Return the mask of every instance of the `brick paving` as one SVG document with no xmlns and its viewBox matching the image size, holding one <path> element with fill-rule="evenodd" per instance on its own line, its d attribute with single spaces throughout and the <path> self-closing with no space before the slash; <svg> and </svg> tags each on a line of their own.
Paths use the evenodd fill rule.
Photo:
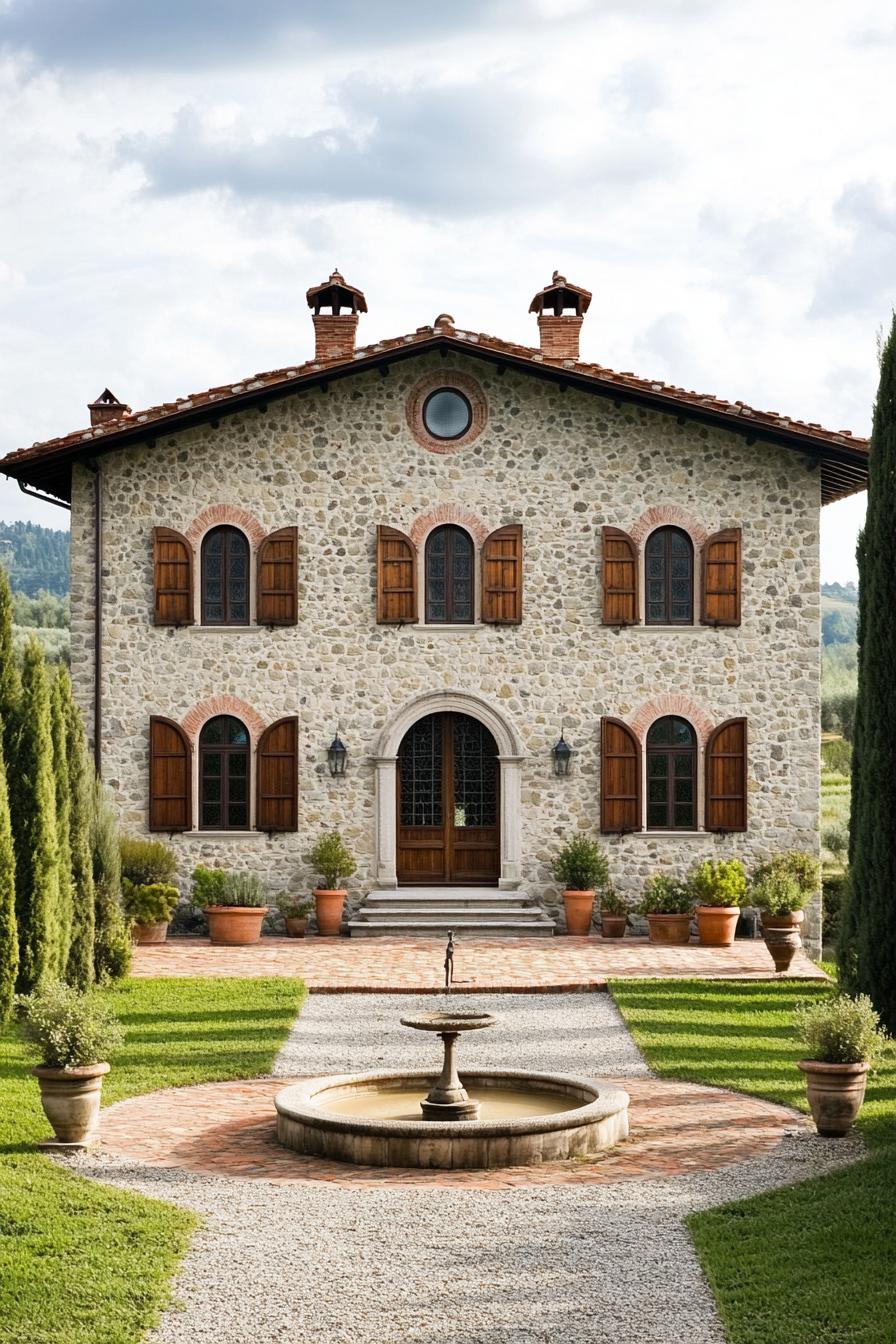
<svg viewBox="0 0 896 1344">
<path fill-rule="evenodd" d="M 458 939 L 455 960 L 456 992 L 573 992 L 605 990 L 608 979 L 631 977 L 772 980 L 776 978 L 770 955 L 761 940 L 738 940 L 731 948 L 708 948 L 693 942 L 684 948 L 650 944 L 646 938 L 611 939 L 559 936 L 553 939 Z M 170 938 L 165 944 L 136 947 L 132 974 L 138 977 L 300 977 L 316 993 L 424 993 L 440 989 L 444 951 L 444 938 L 392 939 L 307 938 L 299 939 L 266 937 L 249 947 L 212 946 L 206 938 Z M 826 979 L 824 973 L 800 952 L 788 974 L 789 978 Z"/>
<path fill-rule="evenodd" d="M 407 1185 L 496 1190 L 517 1187 L 616 1183 L 713 1171 L 771 1153 L 787 1131 L 809 1128 L 804 1116 L 775 1104 L 693 1084 L 650 1078 L 614 1079 L 629 1091 L 631 1132 L 627 1142 L 597 1157 L 492 1171 L 427 1171 L 355 1166 L 299 1155 L 277 1145 L 273 1096 L 293 1079 L 263 1079 L 171 1089 L 123 1101 L 103 1111 L 101 1133 L 103 1153 L 118 1158 L 215 1177 L 270 1181 L 290 1185 L 325 1182 L 345 1187 Z"/>
</svg>

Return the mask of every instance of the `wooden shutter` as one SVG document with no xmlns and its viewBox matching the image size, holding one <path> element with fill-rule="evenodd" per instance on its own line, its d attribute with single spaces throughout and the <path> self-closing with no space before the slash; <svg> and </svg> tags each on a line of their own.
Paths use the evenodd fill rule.
<svg viewBox="0 0 896 1344">
<path fill-rule="evenodd" d="M 641 753 L 639 741 L 629 726 L 616 718 L 604 717 L 601 721 L 601 831 L 605 833 L 640 831 L 642 827 L 641 816 Z"/>
<path fill-rule="evenodd" d="M 258 745 L 256 763 L 257 776 L 256 829 L 260 831 L 296 831 L 298 827 L 298 717 L 287 717 L 274 722 L 263 732 Z"/>
<path fill-rule="evenodd" d="M 745 831 L 747 827 L 747 784 L 746 767 L 747 745 L 747 722 L 745 718 L 734 718 L 724 722 L 713 730 L 707 742 L 705 769 L 705 829 L 709 831 Z"/>
<path fill-rule="evenodd" d="M 298 531 L 296 527 L 285 527 L 270 534 L 261 542 L 257 555 L 257 583 L 256 620 L 259 625 L 293 625 L 297 623 L 297 595 L 298 573 L 297 565 Z"/>
<path fill-rule="evenodd" d="M 190 830 L 192 823 L 192 750 L 189 740 L 181 727 L 168 718 L 154 716 L 150 720 L 150 772 L 149 831 L 176 832 Z"/>
<path fill-rule="evenodd" d="M 702 552 L 702 599 L 701 624 L 720 626 L 739 626 L 741 621 L 741 551 L 741 528 L 729 528 L 710 536 L 704 544 Z"/>
<path fill-rule="evenodd" d="M 487 537 L 482 547 L 481 570 L 482 578 L 481 619 L 484 623 L 503 624 L 520 624 L 522 619 L 523 555 L 523 533 L 521 524 L 511 524 L 498 529 Z"/>
<path fill-rule="evenodd" d="M 377 623 L 413 623 L 417 621 L 417 560 L 416 549 L 410 538 L 400 531 L 390 527 L 378 526 L 376 544 L 377 578 Z"/>
<path fill-rule="evenodd" d="M 154 624 L 161 626 L 179 626 L 193 623 L 193 549 L 183 534 L 168 528 L 158 527 L 153 529 L 154 607 Z"/>
<path fill-rule="evenodd" d="M 604 526 L 602 530 L 602 582 L 603 588 L 602 623 L 608 625 L 624 625 L 637 624 L 639 617 L 638 590 L 638 552 L 634 541 L 626 532 L 614 527 Z"/>
</svg>

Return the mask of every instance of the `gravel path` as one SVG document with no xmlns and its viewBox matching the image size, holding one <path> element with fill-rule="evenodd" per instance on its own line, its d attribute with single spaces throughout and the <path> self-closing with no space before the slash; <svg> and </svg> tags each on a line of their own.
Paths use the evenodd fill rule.
<svg viewBox="0 0 896 1344">
<path fill-rule="evenodd" d="M 443 1344 L 649 1344 L 724 1344 L 725 1336 L 682 1220 L 690 1212 L 819 1173 L 861 1155 L 859 1140 L 832 1144 L 800 1130 L 771 1155 L 727 1170 L 676 1179 L 494 1191 L 404 1187 L 342 1188 L 324 1182 L 294 1186 L 207 1177 L 93 1157 L 79 1159 L 81 1172 L 198 1210 L 205 1218 L 175 1284 L 175 1304 L 149 1338 L 152 1344 L 275 1344 Z M 608 995 L 465 997 L 463 1008 L 496 1012 L 501 1024 L 462 1042 L 462 1059 L 590 1074 L 643 1076 L 647 1069 Z M 275 1067 L 278 1074 L 355 1070 L 422 1062 L 428 1053 L 396 1019 L 416 1006 L 416 1000 L 366 996 L 312 996 Z"/>
</svg>

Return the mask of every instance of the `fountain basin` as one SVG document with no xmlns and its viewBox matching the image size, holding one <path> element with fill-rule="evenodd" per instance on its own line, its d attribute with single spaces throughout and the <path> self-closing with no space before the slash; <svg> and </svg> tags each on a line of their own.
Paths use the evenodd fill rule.
<svg viewBox="0 0 896 1344">
<path fill-rule="evenodd" d="M 298 1152 L 361 1165 L 416 1168 L 469 1169 L 532 1165 L 596 1153 L 621 1141 L 628 1135 L 628 1094 L 613 1082 L 516 1070 L 478 1070 L 464 1070 L 463 1085 L 481 1104 L 487 1118 L 443 1122 L 419 1118 L 419 1099 L 434 1083 L 432 1071 L 383 1072 L 315 1078 L 284 1088 L 276 1097 L 278 1142 Z"/>
</svg>

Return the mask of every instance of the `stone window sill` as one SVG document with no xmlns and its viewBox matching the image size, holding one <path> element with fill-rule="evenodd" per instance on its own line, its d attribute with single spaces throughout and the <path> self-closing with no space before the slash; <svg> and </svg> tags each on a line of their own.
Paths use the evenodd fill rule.
<svg viewBox="0 0 896 1344">
<path fill-rule="evenodd" d="M 267 629 L 267 627 L 255 625 L 204 625 L 196 624 L 185 628 L 195 633 L 211 635 L 232 634 L 247 634 Z"/>
<path fill-rule="evenodd" d="M 194 830 L 181 832 L 185 837 L 221 840 L 244 840 L 248 838 L 268 838 L 267 832 L 250 829 L 246 830 Z"/>
<path fill-rule="evenodd" d="M 703 830 L 670 830 L 646 829 L 636 832 L 629 832 L 627 838 L 690 839 L 713 839 L 717 833 Z"/>
<path fill-rule="evenodd" d="M 473 632 L 484 628 L 480 623 L 476 622 L 457 624 L 433 624 L 417 623 L 410 627 L 421 633 L 432 634 L 457 634 Z"/>
</svg>

